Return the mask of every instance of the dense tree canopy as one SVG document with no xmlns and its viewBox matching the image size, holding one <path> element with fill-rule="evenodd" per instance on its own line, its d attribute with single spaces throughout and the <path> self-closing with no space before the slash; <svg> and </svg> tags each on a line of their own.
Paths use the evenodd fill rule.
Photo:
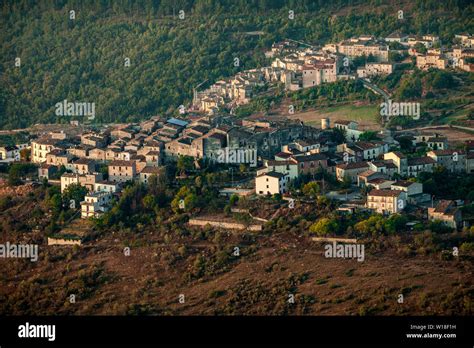
<svg viewBox="0 0 474 348">
<path fill-rule="evenodd" d="M 416 1 L 406 21 L 398 22 L 392 2 L 379 0 L 365 1 L 256 0 L 250 1 L 185 0 L 111 1 L 44 0 L 40 2 L 25 0 L 21 1 L 4 1 L 0 7 L 2 28 L 1 53 L 0 128 L 18 128 L 40 122 L 68 122 L 71 118 L 55 115 L 55 104 L 64 100 L 95 103 L 96 122 L 134 121 L 159 113 L 170 112 L 180 105 L 189 103 L 194 86 L 207 79 L 211 82 L 221 78 L 231 76 L 240 70 L 267 65 L 263 52 L 274 42 L 286 38 L 321 43 L 336 41 L 364 33 L 383 36 L 395 30 L 418 34 L 436 32 L 446 41 L 450 41 L 455 33 L 472 31 L 472 5 L 467 1 Z M 232 65 L 235 57 L 240 58 L 240 67 Z M 295 12 L 294 20 L 287 17 L 289 9 Z M 376 6 L 382 11 L 370 12 Z M 255 30 L 264 34 L 254 35 Z M 70 11 L 74 11 L 74 20 Z"/>
</svg>

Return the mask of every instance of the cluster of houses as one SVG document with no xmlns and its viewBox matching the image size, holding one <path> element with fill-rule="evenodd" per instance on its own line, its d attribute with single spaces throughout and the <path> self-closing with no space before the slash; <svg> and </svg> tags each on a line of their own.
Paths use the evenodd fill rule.
<svg viewBox="0 0 474 348">
<path fill-rule="evenodd" d="M 0 163 L 4 163 L 7 164 L 15 161 L 19 161 L 21 158 L 21 153 L 20 155 L 21 150 L 29 148 L 29 144 L 25 143 L 25 144 L 10 145 L 6 146 L 1 146 L 0 149 Z"/>
<path fill-rule="evenodd" d="M 469 72 L 474 70 L 472 59 L 474 55 L 474 36 L 467 34 L 460 34 L 455 36 L 455 43 L 450 50 L 441 46 L 440 37 L 433 35 L 416 36 L 395 32 L 384 38 L 376 38 L 370 35 L 363 35 L 339 42 L 327 44 L 321 47 L 310 46 L 303 48 L 295 41 L 287 40 L 273 44 L 271 50 L 265 53 L 267 58 L 273 58 L 271 66 L 256 69 L 246 70 L 227 80 L 218 81 L 205 90 L 195 93 L 193 108 L 213 114 L 223 107 L 234 108 L 235 106 L 248 103 L 256 93 L 257 88 L 269 84 L 282 83 L 286 89 L 294 91 L 340 80 L 359 78 L 368 78 L 379 75 L 390 75 L 394 69 L 394 63 L 389 62 L 389 51 L 404 54 L 416 57 L 416 64 L 419 69 L 425 70 L 431 68 L 441 69 L 452 68 L 458 68 Z M 355 74 L 350 71 L 349 64 L 350 60 L 362 56 L 367 57 L 368 61 L 365 65 L 358 68 Z M 421 53 L 416 50 L 417 45 L 422 45 L 427 49 L 427 53 Z M 399 43 L 397 49 L 390 49 L 390 43 Z"/>
<path fill-rule="evenodd" d="M 160 136 L 155 132 L 162 119 L 157 117 L 137 125 L 118 125 L 99 132 L 92 132 L 73 137 L 64 132 L 56 133 L 51 132 L 31 141 L 31 161 L 39 165 L 38 173 L 39 179 L 46 179 L 52 182 L 58 180 L 63 193 L 71 184 L 77 184 L 87 188 L 88 193 L 81 205 L 81 214 L 84 218 L 93 216 L 97 217 L 109 209 L 113 200 L 121 191 L 124 183 L 134 180 L 147 183 L 151 175 L 159 173 L 162 162 L 164 142 L 156 139 Z"/>
<path fill-rule="evenodd" d="M 452 227 L 459 227 L 461 223 L 459 209 L 455 202 L 441 201 L 435 205 L 431 196 L 423 192 L 423 185 L 413 180 L 423 172 L 433 172 L 437 166 L 442 166 L 452 173 L 474 173 L 474 146 L 470 143 L 461 150 L 451 145 L 447 138 L 438 134 L 415 131 L 404 131 L 397 135 L 387 130 L 380 132 L 375 140 L 361 140 L 357 122 L 351 121 L 322 119 L 320 128 L 306 125 L 301 121 L 275 117 L 249 117 L 240 121 L 224 116 L 215 116 L 192 114 L 187 119 L 155 117 L 140 123 L 111 125 L 95 131 L 89 130 L 82 134 L 73 136 L 66 131 L 46 133 L 31 141 L 31 161 L 38 164 L 38 177 L 60 185 L 62 193 L 71 185 L 76 184 L 87 188 L 88 193 L 81 205 L 82 218 L 97 217 L 109 210 L 127 182 L 138 181 L 147 184 L 152 176 L 163 174 L 163 166 L 170 161 L 175 161 L 181 156 L 188 156 L 194 159 L 195 168 L 200 169 L 198 160 L 213 161 L 230 165 L 245 164 L 255 168 L 254 190 L 241 189 L 246 195 L 252 193 L 262 196 L 279 194 L 288 195 L 293 181 L 304 176 L 314 176 L 323 171 L 332 175 L 346 186 L 368 194 L 366 200 L 343 205 L 341 209 L 349 210 L 361 207 L 385 214 L 397 213 L 411 206 L 424 206 L 429 218 L 439 220 Z M 410 141 L 413 148 L 427 149 L 425 156 L 407 155 L 400 152 L 400 138 Z M 334 143 L 334 129 L 342 130 L 345 135 L 345 142 L 341 144 Z M 240 194 L 239 188 L 228 188 L 230 194 Z M 248 152 L 255 156 L 247 157 Z"/>
<path fill-rule="evenodd" d="M 291 181 L 305 174 L 314 174 L 319 171 L 334 174 L 337 180 L 367 191 L 367 200 L 343 206 L 343 211 L 350 207 L 354 208 L 365 208 L 384 214 L 400 213 L 408 205 L 426 207 L 431 204 L 433 207 L 427 210 L 428 218 L 442 221 L 449 226 L 455 228 L 461 225 L 460 211 L 454 202 L 440 201 L 435 207 L 430 195 L 423 192 L 423 185 L 415 180 L 421 172 L 433 172 L 437 166 L 442 166 L 452 173 L 474 173 L 474 151 L 467 151 L 449 148 L 448 138 L 436 134 L 422 133 L 410 135 L 404 134 L 404 137 L 410 139 L 414 147 L 426 146 L 427 152 L 425 156 L 408 156 L 397 150 L 398 142 L 391 137 L 387 137 L 383 140 L 367 141 L 351 141 L 335 146 L 326 135 L 323 128 L 318 138 L 311 141 L 297 140 L 282 147 L 282 151 L 276 154 L 272 160 L 263 160 L 263 167 L 257 169 L 255 181 L 255 191 L 257 195 L 288 194 Z M 334 128 L 358 127 L 356 122 L 335 121 Z M 323 120 L 323 126 L 327 127 L 327 120 Z"/>
<path fill-rule="evenodd" d="M 112 126 L 97 132 L 90 132 L 73 137 L 64 132 L 45 134 L 31 141 L 31 160 L 39 165 L 38 174 L 40 178 L 60 183 L 62 193 L 73 183 L 86 187 L 89 193 L 81 204 L 83 218 L 100 215 L 108 210 L 115 195 L 119 194 L 124 183 L 138 180 L 146 185 L 151 176 L 160 174 L 163 164 L 168 161 L 176 161 L 179 156 L 187 156 L 197 159 L 218 161 L 222 158 L 221 163 L 239 163 L 241 159 L 233 157 L 233 153 L 250 152 L 270 158 L 284 145 L 295 139 L 311 139 L 316 137 L 319 131 L 298 121 L 293 121 L 285 119 L 268 121 L 253 119 L 231 122 L 215 117 L 194 115 L 185 120 L 174 118 L 165 119 L 158 116 L 138 124 L 125 124 Z M 244 162 L 250 166 L 256 164 L 257 157 Z"/>
<path fill-rule="evenodd" d="M 474 65 L 472 61 L 474 57 L 474 36 L 469 34 L 457 34 L 454 39 L 454 43 L 450 49 L 442 46 L 439 37 L 433 35 L 415 36 L 411 36 L 398 32 L 394 32 L 385 39 L 389 42 L 397 42 L 407 49 L 408 55 L 416 57 L 416 65 L 419 69 L 424 70 L 432 68 L 443 70 L 449 68 L 458 68 L 470 72 L 474 71 Z M 417 52 L 416 45 L 423 45 L 426 49 L 426 53 Z"/>
<path fill-rule="evenodd" d="M 320 129 L 306 125 L 302 121 L 283 118 L 249 118 L 237 120 L 217 112 L 221 106 L 230 107 L 248 103 L 258 88 L 270 83 L 283 83 L 288 90 L 296 90 L 344 79 L 392 74 L 394 66 L 389 61 L 390 46 L 396 42 L 401 51 L 408 50 L 408 54 L 416 56 L 417 66 L 421 69 L 432 67 L 443 69 L 450 66 L 472 71 L 473 36 L 466 34 L 456 35 L 456 44 L 449 53 L 442 48 L 438 37 L 431 35 L 416 37 L 396 32 L 383 39 L 365 35 L 319 48 L 309 47 L 302 49 L 300 45 L 289 40 L 274 44 L 266 56 L 273 58 L 271 66 L 243 71 L 231 79 L 219 81 L 204 91 L 195 92 L 193 104 L 199 113 L 188 112 L 187 119 L 155 117 L 140 123 L 115 125 L 73 136 L 64 132 L 51 132 L 20 146 L 0 148 L 0 162 L 19 161 L 21 148 L 31 148 L 31 162 L 39 164 L 38 177 L 60 184 L 62 193 L 73 183 L 88 188 L 88 193 L 81 205 L 82 218 L 98 216 L 108 210 L 126 182 L 139 181 L 146 184 L 153 175 L 160 175 L 164 164 L 183 156 L 229 164 L 262 165 L 256 171 L 254 192 L 258 195 L 288 194 L 292 180 L 304 175 L 313 175 L 321 171 L 332 173 L 338 181 L 367 190 L 367 198 L 363 207 L 385 214 L 397 213 L 410 205 L 419 205 L 431 201 L 431 197 L 423 192 L 422 185 L 411 180 L 423 172 L 432 172 L 436 166 L 442 166 L 453 172 L 474 173 L 474 152 L 451 149 L 447 139 L 440 135 L 415 132 L 402 134 L 414 147 L 425 146 L 429 149 L 425 156 L 408 156 L 399 151 L 399 144 L 389 131 L 382 132 L 375 141 L 363 141 L 359 139 L 362 132 L 355 121 L 335 121 L 331 127 L 329 119 L 322 119 Z M 458 208 L 453 202 L 442 202 L 428 210 L 428 215 L 456 227 L 460 224 Z M 351 74 L 347 61 L 362 56 L 371 57 L 365 65 L 358 68 L 356 74 Z M 342 130 L 345 135 L 345 143 L 337 145 L 331 139 L 332 128 Z M 429 51 L 425 54 L 418 53 L 415 48 L 421 44 Z"/>
</svg>

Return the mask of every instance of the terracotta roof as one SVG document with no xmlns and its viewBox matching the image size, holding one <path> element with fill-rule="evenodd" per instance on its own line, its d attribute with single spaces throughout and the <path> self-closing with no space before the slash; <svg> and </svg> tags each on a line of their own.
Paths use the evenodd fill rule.
<svg viewBox="0 0 474 348">
<path fill-rule="evenodd" d="M 134 161 L 118 160 L 114 160 L 109 163 L 109 166 L 128 166 L 128 167 L 136 165 Z"/>
<path fill-rule="evenodd" d="M 337 124 L 348 125 L 352 122 L 356 123 L 358 122 L 347 120 L 337 120 L 333 122 L 335 123 L 333 124 Z"/>
<path fill-rule="evenodd" d="M 280 173 L 272 171 L 270 172 L 264 173 L 258 176 L 259 177 L 264 176 L 268 176 L 276 178 L 281 178 L 286 176 L 287 174 Z"/>
<path fill-rule="evenodd" d="M 42 145 L 55 145 L 59 143 L 60 141 L 59 139 L 55 139 L 47 137 L 43 137 L 32 141 L 34 143 L 36 143 Z"/>
<path fill-rule="evenodd" d="M 384 160 L 382 161 L 372 161 L 371 163 L 376 167 L 396 168 L 397 168 L 395 164 L 389 160 Z"/>
<path fill-rule="evenodd" d="M 276 154 L 275 157 L 285 158 L 289 158 L 292 157 L 292 154 L 284 152 L 280 152 Z"/>
<path fill-rule="evenodd" d="M 141 173 L 150 174 L 159 174 L 161 172 L 161 168 L 159 167 L 146 166 L 141 172 Z"/>
<path fill-rule="evenodd" d="M 368 196 L 372 196 L 389 197 L 397 197 L 404 191 L 396 190 L 384 190 L 372 189 L 368 194 Z"/>
<path fill-rule="evenodd" d="M 160 147 L 162 143 L 162 142 L 154 140 L 150 140 L 145 143 L 145 146 Z"/>
<path fill-rule="evenodd" d="M 150 151 L 144 156 L 159 156 L 160 154 L 160 152 L 158 151 Z"/>
<path fill-rule="evenodd" d="M 361 168 L 368 167 L 368 166 L 367 162 L 363 161 L 365 162 L 354 162 L 339 164 L 335 167 L 346 170 L 355 169 Z"/>
<path fill-rule="evenodd" d="M 384 167 L 388 164 L 386 163 L 390 163 L 392 162 L 377 161 L 373 161 L 370 163 L 376 167 Z"/>
<path fill-rule="evenodd" d="M 447 200 L 440 200 L 437 204 L 433 212 L 440 213 L 447 215 L 453 215 L 456 211 L 457 210 L 455 206 L 453 201 Z"/>
<path fill-rule="evenodd" d="M 376 178 L 374 179 L 369 180 L 368 179 L 367 184 L 380 184 L 387 181 L 391 181 L 383 178 Z"/>
<path fill-rule="evenodd" d="M 288 159 L 290 160 L 270 160 L 267 162 L 268 166 L 272 166 L 287 165 L 296 165 L 296 162 L 292 159 Z"/>
<path fill-rule="evenodd" d="M 426 141 L 429 142 L 446 142 L 447 140 L 447 138 L 445 137 L 431 137 Z"/>
<path fill-rule="evenodd" d="M 395 186 L 406 187 L 408 187 L 415 183 L 407 180 L 399 180 L 401 181 L 397 181 L 391 185 Z"/>
<path fill-rule="evenodd" d="M 62 149 L 54 149 L 51 151 L 46 155 L 59 156 L 65 156 L 66 154 L 66 152 Z"/>
<path fill-rule="evenodd" d="M 78 164 L 82 165 L 94 163 L 94 160 L 86 158 L 81 158 L 73 162 L 73 164 Z"/>
<path fill-rule="evenodd" d="M 210 135 L 209 134 L 209 138 L 213 138 L 223 141 L 227 139 L 225 138 L 227 138 L 225 134 L 214 132 L 216 133 L 214 133 Z"/>
<path fill-rule="evenodd" d="M 376 172 L 371 170 L 367 170 L 357 175 L 360 177 L 368 177 L 372 175 L 378 173 Z"/>
<path fill-rule="evenodd" d="M 298 162 L 303 162 L 318 161 L 322 161 L 327 160 L 327 156 L 326 155 L 317 153 L 317 154 L 304 155 L 300 156 L 295 156 L 294 159 L 295 160 Z"/>
<path fill-rule="evenodd" d="M 40 165 L 40 168 L 44 169 L 48 169 L 53 167 L 57 167 L 51 164 L 43 163 Z"/>
<path fill-rule="evenodd" d="M 420 165 L 431 164 L 435 164 L 436 162 L 435 160 L 430 157 L 426 156 L 422 157 L 414 158 L 409 158 L 407 162 L 408 166 Z"/>
<path fill-rule="evenodd" d="M 204 134 L 208 132 L 209 131 L 209 127 L 207 127 L 200 125 L 198 125 L 193 127 L 190 129 L 200 133 Z"/>
<path fill-rule="evenodd" d="M 353 145 L 358 148 L 362 150 L 367 150 L 376 148 L 382 146 L 382 144 L 380 144 L 372 142 L 359 141 L 353 144 Z"/>
<path fill-rule="evenodd" d="M 464 154 L 464 151 L 462 150 L 451 150 L 448 149 L 444 150 L 435 150 L 429 151 L 435 154 L 437 156 L 453 156 L 455 152 L 456 153 L 458 154 Z"/>
</svg>

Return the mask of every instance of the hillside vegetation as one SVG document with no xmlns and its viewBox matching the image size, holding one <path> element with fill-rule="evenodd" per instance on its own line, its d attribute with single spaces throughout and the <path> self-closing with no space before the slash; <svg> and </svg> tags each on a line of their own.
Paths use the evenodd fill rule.
<svg viewBox="0 0 474 348">
<path fill-rule="evenodd" d="M 171 112 L 180 105 L 190 103 L 193 87 L 207 79 L 212 82 L 220 78 L 231 76 L 239 71 L 268 64 L 262 53 L 274 42 L 286 38 L 321 43 L 338 40 L 365 33 L 382 36 L 396 30 L 420 34 L 434 32 L 448 42 L 455 33 L 473 31 L 473 5 L 466 1 L 408 1 L 404 2 L 384 1 L 278 1 L 264 0 L 246 1 L 214 0 L 192 1 L 82 1 L 64 0 L 36 1 L 2 1 L 1 14 L 0 70 L 1 74 L 0 101 L 0 129 L 20 128 L 36 123 L 69 122 L 70 118 L 55 116 L 55 104 L 63 100 L 96 103 L 96 122 L 134 121 L 159 113 Z M 400 8 L 404 10 L 406 20 L 399 21 L 395 13 Z M 296 14 L 293 20 L 287 18 L 290 9 Z M 21 58 L 21 67 L 15 67 L 15 58 Z M 262 35 L 248 35 L 253 31 L 263 31 Z M 240 61 L 239 68 L 233 65 L 236 56 Z M 75 19 L 70 19 L 70 10 L 75 10 Z M 184 10 L 184 20 L 179 17 L 179 10 Z M 125 58 L 130 58 L 130 67 L 125 66 Z"/>
</svg>

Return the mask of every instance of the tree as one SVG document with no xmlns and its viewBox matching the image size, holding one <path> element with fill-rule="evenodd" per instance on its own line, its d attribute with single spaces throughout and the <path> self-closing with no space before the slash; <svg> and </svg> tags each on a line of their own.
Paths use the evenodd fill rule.
<svg viewBox="0 0 474 348">
<path fill-rule="evenodd" d="M 377 60 L 377 58 L 371 54 L 369 54 L 369 56 L 367 58 L 367 62 L 376 62 Z"/>
<path fill-rule="evenodd" d="M 203 181 L 202 176 L 197 176 L 194 181 L 195 183 L 196 188 L 201 189 L 203 186 Z"/>
<path fill-rule="evenodd" d="M 365 55 L 361 55 L 363 56 L 360 56 L 353 58 L 352 62 L 353 64 L 356 68 L 361 66 L 365 65 L 365 64 L 368 60 L 366 56 Z"/>
<path fill-rule="evenodd" d="M 399 42 L 390 42 L 389 45 L 391 51 L 394 50 L 403 50 L 406 48 Z M 389 53 L 391 53 L 390 51 Z"/>
<path fill-rule="evenodd" d="M 231 206 L 235 206 L 238 202 L 239 200 L 239 196 L 235 194 L 234 194 L 232 195 L 231 195 L 229 203 Z"/>
<path fill-rule="evenodd" d="M 373 131 L 365 131 L 361 134 L 360 135 L 358 140 L 363 141 L 369 141 L 376 140 L 377 138 L 377 132 Z"/>
<path fill-rule="evenodd" d="M 418 53 L 425 54 L 427 53 L 427 48 L 422 43 L 418 42 L 419 43 L 415 44 L 414 48 Z"/>
<path fill-rule="evenodd" d="M 339 227 L 338 223 L 336 220 L 329 218 L 321 218 L 315 223 L 310 226 L 310 232 L 318 235 L 319 236 L 325 236 L 336 233 L 338 231 Z"/>
<path fill-rule="evenodd" d="M 106 180 L 108 179 L 108 166 L 105 164 L 101 165 L 100 166 L 98 172 L 101 173 L 105 181 Z"/>
<path fill-rule="evenodd" d="M 314 198 L 318 195 L 320 191 L 320 187 L 317 183 L 313 181 L 314 182 L 310 182 L 304 185 L 302 190 L 303 194 L 309 197 Z"/>
<path fill-rule="evenodd" d="M 20 177 L 20 173 L 18 169 L 17 169 L 12 166 L 9 171 L 7 181 L 10 186 L 17 186 L 21 184 L 22 182 Z"/>
<path fill-rule="evenodd" d="M 421 97 L 422 93 L 422 85 L 421 81 L 419 77 L 408 77 L 402 81 L 398 90 L 398 94 L 399 98 L 404 99 L 412 99 Z"/>
<path fill-rule="evenodd" d="M 337 144 L 341 144 L 345 142 L 346 140 L 346 131 L 343 129 L 337 128 L 333 128 L 331 133 L 330 136 L 331 141 L 335 142 Z"/>
<path fill-rule="evenodd" d="M 62 202 L 61 195 L 58 193 L 54 194 L 48 199 L 48 205 L 51 210 L 53 214 L 57 216 L 60 212 L 62 208 Z"/>
<path fill-rule="evenodd" d="M 384 232 L 385 220 L 382 215 L 379 214 L 370 216 L 368 219 L 359 222 L 354 225 L 354 230 L 359 233 L 363 235 L 371 235 L 376 236 L 374 235 L 380 234 Z"/>
<path fill-rule="evenodd" d="M 401 150 L 405 152 L 411 152 L 413 149 L 413 145 L 412 140 L 408 137 L 401 137 L 396 140 L 399 142 Z"/>
<path fill-rule="evenodd" d="M 393 214 L 385 221 L 384 228 L 387 232 L 393 234 L 402 231 L 406 226 L 407 221 L 408 223 L 408 219 L 405 215 L 397 214 Z"/>
<path fill-rule="evenodd" d="M 204 275 L 206 267 L 206 262 L 204 257 L 200 254 L 196 257 L 196 259 L 193 266 L 194 270 L 194 274 L 196 277 L 200 277 Z"/>
<path fill-rule="evenodd" d="M 157 204 L 156 205 L 156 200 L 155 196 L 151 195 L 152 194 L 147 194 L 143 199 L 143 205 L 145 209 L 152 211 L 156 208 Z"/>
<path fill-rule="evenodd" d="M 433 76 L 429 79 L 428 80 L 429 87 L 433 88 L 434 89 L 444 89 L 451 88 L 455 86 L 455 81 L 451 73 L 446 72 L 441 70 L 436 70 L 438 71 L 433 72 Z"/>
<path fill-rule="evenodd" d="M 172 208 L 175 212 L 179 212 L 180 210 L 189 211 L 196 207 L 197 207 L 198 199 L 197 195 L 193 192 L 187 187 L 183 185 L 178 192 L 171 203 Z"/>
<path fill-rule="evenodd" d="M 177 164 L 177 168 L 181 175 L 185 174 L 188 170 L 189 171 L 193 169 L 194 160 L 192 157 L 188 156 L 179 156 L 178 159 Z"/>
<path fill-rule="evenodd" d="M 88 190 L 83 186 L 79 184 L 72 184 L 67 186 L 62 195 L 63 200 L 63 204 L 67 207 L 71 207 L 71 201 L 74 201 L 74 206 L 76 209 L 80 207 L 80 202 L 83 201 Z"/>
<path fill-rule="evenodd" d="M 471 110 L 468 115 L 468 119 L 470 120 L 474 120 L 474 110 Z"/>
<path fill-rule="evenodd" d="M 34 164 L 26 163 L 15 163 L 10 166 L 8 174 L 8 184 L 12 186 L 16 186 L 21 184 L 22 182 L 22 177 L 23 177 L 34 172 L 37 168 Z"/>
<path fill-rule="evenodd" d="M 27 161 L 28 163 L 31 159 L 31 150 L 25 148 L 21 150 L 20 151 L 20 157 L 22 161 Z"/>
</svg>

